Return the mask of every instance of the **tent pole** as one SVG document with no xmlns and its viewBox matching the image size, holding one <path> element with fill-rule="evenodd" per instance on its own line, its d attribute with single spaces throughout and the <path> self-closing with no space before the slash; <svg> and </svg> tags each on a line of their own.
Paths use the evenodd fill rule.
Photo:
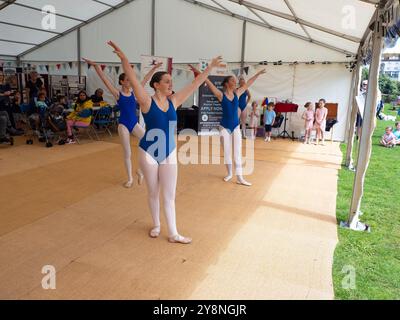
<svg viewBox="0 0 400 320">
<path fill-rule="evenodd" d="M 241 55 L 241 59 L 240 74 L 243 75 L 244 71 L 244 65 L 245 55 L 246 37 L 246 33 L 247 21 L 245 20 L 243 21 L 242 36 L 242 40 Z"/>
<path fill-rule="evenodd" d="M 348 219 L 346 226 L 353 230 L 364 231 L 370 231 L 370 227 L 367 225 L 360 222 L 358 217 L 362 214 L 360 211 L 364 188 L 365 175 L 368 168 L 372 150 L 372 137 L 376 124 L 377 95 L 378 83 L 379 69 L 383 43 L 382 26 L 384 1 L 382 1 L 378 10 L 374 26 L 373 39 L 372 59 L 370 67 L 368 86 L 363 121 L 363 128 L 361 136 L 357 163 L 357 167 L 355 176 L 351 206 Z"/>
<path fill-rule="evenodd" d="M 154 56 L 155 54 L 155 18 L 156 4 L 155 0 L 152 0 L 151 17 L 151 55 Z"/>
<path fill-rule="evenodd" d="M 78 28 L 77 31 L 77 53 L 78 71 L 79 81 L 80 83 L 81 73 L 82 73 L 81 68 L 81 39 L 80 28 Z"/>
<path fill-rule="evenodd" d="M 348 125 L 348 130 L 346 131 L 348 135 L 347 144 L 346 158 L 345 163 L 346 167 L 353 171 L 353 151 L 355 131 L 355 124 L 358 111 L 358 107 L 356 98 L 359 92 L 359 83 L 360 77 L 361 63 L 362 62 L 358 61 L 357 66 L 354 72 L 353 77 L 353 82 L 351 95 L 350 100 L 350 117 Z"/>
</svg>

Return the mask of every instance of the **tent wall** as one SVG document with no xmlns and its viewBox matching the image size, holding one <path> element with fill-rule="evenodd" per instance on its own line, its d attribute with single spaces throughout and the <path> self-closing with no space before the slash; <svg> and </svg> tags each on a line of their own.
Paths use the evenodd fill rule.
<svg viewBox="0 0 400 320">
<path fill-rule="evenodd" d="M 175 62 L 180 63 L 198 61 L 199 58 L 210 58 L 222 54 L 225 61 L 234 62 L 239 62 L 241 58 L 242 28 L 243 23 L 240 20 L 205 9 L 180 0 L 158 1 L 156 7 L 156 40 L 155 50 L 156 55 L 167 56 L 173 56 Z"/>
<path fill-rule="evenodd" d="M 334 128 L 333 140 L 344 141 L 348 112 L 348 107 L 352 74 L 341 64 L 321 65 L 323 64 L 311 65 L 300 64 L 302 65 L 290 66 L 286 65 L 280 66 L 264 66 L 267 70 L 267 74 L 259 79 L 251 89 L 252 99 L 261 102 L 264 97 L 275 97 L 279 100 L 284 100 L 288 99 L 299 105 L 299 109 L 297 114 L 288 114 L 288 132 L 294 131 L 295 136 L 299 136 L 304 129 L 304 120 L 300 119 L 305 110 L 304 106 L 306 102 L 317 102 L 320 98 L 324 98 L 329 102 L 339 104 L 338 117 L 338 123 Z M 251 68 L 250 75 L 255 72 L 255 68 Z M 261 67 L 257 65 L 257 70 Z"/>
<path fill-rule="evenodd" d="M 106 44 L 107 41 L 112 40 L 121 46 L 131 61 L 136 62 L 140 62 L 140 56 L 143 54 L 151 54 L 151 1 L 145 0 L 135 0 L 134 2 L 119 9 L 92 23 L 85 27 L 81 28 L 81 33 L 82 57 L 87 57 L 96 61 L 111 62 L 119 62 L 118 58 Z"/>
</svg>

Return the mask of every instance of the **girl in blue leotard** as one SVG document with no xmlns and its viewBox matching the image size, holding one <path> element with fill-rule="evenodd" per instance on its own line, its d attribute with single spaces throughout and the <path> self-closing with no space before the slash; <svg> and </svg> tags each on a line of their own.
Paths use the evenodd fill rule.
<svg viewBox="0 0 400 320">
<path fill-rule="evenodd" d="M 251 95 L 249 90 L 248 89 L 244 91 L 244 93 L 240 96 L 239 100 L 240 118 L 242 136 L 245 140 L 246 138 L 246 129 L 247 111 L 247 107 L 251 99 Z M 239 79 L 239 88 L 243 87 L 246 83 L 246 82 L 243 76 L 242 75 Z"/>
<path fill-rule="evenodd" d="M 225 183 L 231 180 L 233 176 L 232 167 L 232 140 L 233 140 L 235 168 L 237 179 L 237 183 L 246 186 L 251 186 L 251 184 L 244 179 L 242 173 L 242 161 L 241 157 L 242 147 L 241 135 L 239 125 L 239 99 L 248 88 L 255 82 L 258 77 L 266 72 L 264 68 L 251 78 L 248 81 L 248 82 L 239 88 L 236 88 L 236 76 L 229 76 L 225 78 L 222 84 L 225 92 L 221 92 L 210 80 L 206 79 L 206 83 L 215 96 L 221 103 L 223 111 L 223 116 L 220 125 L 220 132 L 223 142 L 225 163 L 227 168 L 228 174 L 224 179 Z M 196 68 L 190 66 L 195 75 L 199 72 Z"/>
<path fill-rule="evenodd" d="M 119 85 L 121 85 L 121 91 L 114 87 L 105 75 L 100 66 L 91 60 L 82 59 L 87 63 L 93 67 L 107 88 L 117 101 L 120 109 L 120 116 L 118 128 L 119 137 L 124 151 L 124 162 L 128 178 L 127 182 L 123 185 L 127 188 L 132 187 L 133 183 L 130 136 L 132 134 L 140 140 L 144 135 L 145 131 L 142 126 L 138 123 L 138 119 L 136 113 L 137 102 L 128 78 L 124 73 L 119 76 Z M 156 70 L 163 64 L 161 63 L 155 65 L 143 79 L 142 84 L 145 85 L 150 79 Z M 138 183 L 141 184 L 143 179 L 143 174 L 139 167 L 137 171 Z"/>
<path fill-rule="evenodd" d="M 156 72 L 149 83 L 156 93 L 151 98 L 139 81 L 126 56 L 117 45 L 110 41 L 108 44 L 112 47 L 121 60 L 123 68 L 132 86 L 146 124 L 146 133 L 140 143 L 139 154 L 140 165 L 143 171 L 148 189 L 149 204 L 153 220 L 153 227 L 149 233 L 150 237 L 157 238 L 160 234 L 160 207 L 159 202 L 160 188 L 163 194 L 165 212 L 170 242 L 186 244 L 191 243 L 192 239 L 182 236 L 178 233 L 176 225 L 175 198 L 177 178 L 177 163 L 175 135 L 176 121 L 176 107 L 182 105 L 205 80 L 208 76 L 212 68 L 221 66 L 222 57 L 214 58 L 208 68 L 191 83 L 178 92 L 172 94 L 172 80 L 171 75 L 165 72 Z"/>
</svg>

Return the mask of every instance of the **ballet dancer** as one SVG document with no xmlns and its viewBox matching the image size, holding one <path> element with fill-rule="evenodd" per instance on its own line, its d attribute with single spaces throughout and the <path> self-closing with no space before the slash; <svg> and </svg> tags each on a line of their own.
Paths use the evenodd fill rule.
<svg viewBox="0 0 400 320">
<path fill-rule="evenodd" d="M 160 188 L 163 194 L 165 213 L 169 235 L 168 240 L 172 243 L 188 244 L 192 242 L 190 238 L 182 236 L 178 233 L 176 223 L 175 198 L 177 179 L 177 161 L 175 133 L 177 118 L 176 107 L 182 105 L 205 80 L 213 67 L 222 67 L 222 57 L 215 57 L 208 67 L 191 83 L 176 93 L 172 94 L 172 76 L 166 72 L 156 72 L 149 83 L 156 93 L 151 98 L 138 80 L 126 56 L 116 44 L 111 41 L 108 43 L 121 60 L 123 68 L 131 84 L 143 115 L 146 126 L 145 136 L 140 140 L 139 156 L 140 166 L 143 171 L 148 190 L 148 198 L 153 220 L 153 227 L 149 233 L 149 237 L 156 238 L 160 235 L 160 207 L 159 202 Z"/>
<path fill-rule="evenodd" d="M 304 144 L 310 144 L 311 134 L 313 128 L 314 122 L 314 113 L 313 106 L 311 102 L 307 102 L 305 106 L 306 110 L 303 114 L 302 119 L 306 120 L 305 121 L 305 137 Z"/>
<path fill-rule="evenodd" d="M 253 140 L 255 140 L 257 136 L 257 131 L 260 115 L 259 111 L 257 109 L 258 105 L 256 101 L 255 100 L 252 104 L 252 110 L 250 116 L 250 120 L 251 138 Z"/>
<path fill-rule="evenodd" d="M 318 107 L 315 113 L 315 127 L 317 131 L 317 136 L 316 145 L 319 145 L 320 137 L 322 140 L 322 144 L 324 147 L 325 143 L 325 137 L 324 135 L 326 127 L 326 122 L 328 113 L 328 109 L 325 107 L 326 101 L 325 99 L 320 99 L 318 105 Z"/>
<path fill-rule="evenodd" d="M 251 99 L 251 95 L 249 90 L 248 89 L 244 91 L 244 93 L 240 96 L 239 100 L 240 116 L 240 120 L 242 131 L 242 136 L 245 140 L 246 138 L 246 127 L 247 113 L 247 109 L 246 109 L 248 104 Z M 243 76 L 242 75 L 239 79 L 239 88 L 243 87 L 246 83 L 246 82 Z"/>
<path fill-rule="evenodd" d="M 87 59 L 82 59 L 91 66 L 93 66 L 96 72 L 104 84 L 117 101 L 120 111 L 120 116 L 118 128 L 118 132 L 124 152 L 124 163 L 128 177 L 128 181 L 123 186 L 127 188 L 132 188 L 133 183 L 130 136 L 132 134 L 140 140 L 144 136 L 145 130 L 139 123 L 136 114 L 137 102 L 128 78 L 124 73 L 120 74 L 119 79 L 119 84 L 121 87 L 121 91 L 114 87 L 104 73 L 100 66 L 94 61 Z M 148 82 L 154 73 L 163 63 L 159 63 L 154 66 L 144 78 L 142 82 L 143 87 Z M 138 180 L 138 184 L 141 185 L 143 180 L 143 174 L 140 168 L 136 172 Z"/>
<path fill-rule="evenodd" d="M 220 124 L 220 134 L 223 142 L 225 162 L 228 174 L 224 179 L 225 182 L 229 182 L 233 178 L 232 165 L 232 139 L 233 141 L 233 149 L 235 165 L 235 171 L 238 185 L 251 186 L 252 184 L 248 182 L 243 178 L 242 169 L 242 147 L 241 134 L 239 126 L 239 99 L 246 90 L 251 86 L 252 86 L 259 76 L 267 72 L 264 68 L 252 77 L 241 88 L 236 88 L 236 76 L 228 76 L 223 80 L 222 85 L 225 91 L 221 92 L 208 78 L 205 81 L 214 95 L 222 105 L 223 115 Z M 199 74 L 199 70 L 191 65 L 189 66 L 195 75 Z"/>
</svg>

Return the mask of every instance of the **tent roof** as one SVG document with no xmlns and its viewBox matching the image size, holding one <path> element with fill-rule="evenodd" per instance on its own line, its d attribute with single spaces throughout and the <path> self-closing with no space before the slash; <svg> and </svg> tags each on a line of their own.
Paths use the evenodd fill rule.
<svg viewBox="0 0 400 320">
<path fill-rule="evenodd" d="M 379 0 L 237 0 L 181 0 L 264 27 L 327 48 L 346 54 L 356 54 L 366 32 Z M 7 56 L 21 56 L 38 48 L 80 27 L 125 5 L 134 0 L 74 0 L 74 6 L 70 0 L 0 0 L 0 55 Z M 51 5 L 56 8 L 57 22 L 55 30 L 44 30 L 41 25 L 43 17 L 42 8 L 46 5 Z"/>
<path fill-rule="evenodd" d="M 0 0 L 0 55 L 9 56 L 18 56 L 25 52 L 36 48 L 50 41 L 60 37 L 72 30 L 89 23 L 93 20 L 109 13 L 132 1 L 133 0 L 75 0 L 71 1 L 63 0 Z M 42 21 L 45 16 L 41 10 L 50 5 L 54 7 L 56 11 L 56 22 L 55 29 L 51 29 L 47 30 L 42 27 Z"/>
</svg>

